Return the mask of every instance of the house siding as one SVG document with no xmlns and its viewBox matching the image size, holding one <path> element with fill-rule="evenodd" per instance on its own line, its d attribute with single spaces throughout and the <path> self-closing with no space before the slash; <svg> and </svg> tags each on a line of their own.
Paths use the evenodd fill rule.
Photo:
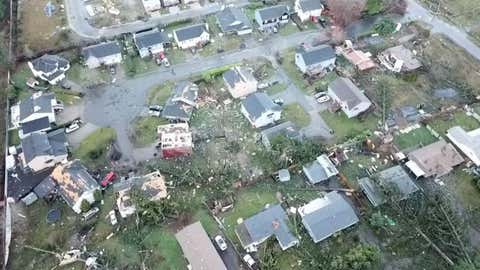
<svg viewBox="0 0 480 270">
<path fill-rule="evenodd" d="M 241 111 L 243 115 L 247 118 L 252 125 L 256 128 L 264 127 L 274 123 L 282 118 L 281 117 L 281 111 L 269 111 L 264 113 L 259 117 L 256 119 L 251 119 L 249 114 L 243 105 L 242 104 Z"/>
<path fill-rule="evenodd" d="M 179 48 L 180 47 L 182 49 L 188 49 L 193 48 L 206 43 L 210 40 L 210 34 L 206 32 L 205 31 L 202 35 L 196 38 L 190 39 L 191 40 L 178 41 L 176 34 L 174 34 L 175 40 Z"/>
<path fill-rule="evenodd" d="M 153 46 L 152 46 L 148 48 L 143 48 L 139 50 L 140 57 L 143 58 L 148 57 L 152 55 L 158 54 L 165 51 L 164 50 L 163 44 L 158 44 Z"/>
<path fill-rule="evenodd" d="M 122 56 L 119 52 L 119 54 L 112 55 L 100 58 L 92 57 L 92 56 L 87 59 L 86 61 L 86 65 L 91 69 L 93 69 L 101 66 L 102 65 L 111 65 L 118 64 L 122 62 Z"/>
</svg>

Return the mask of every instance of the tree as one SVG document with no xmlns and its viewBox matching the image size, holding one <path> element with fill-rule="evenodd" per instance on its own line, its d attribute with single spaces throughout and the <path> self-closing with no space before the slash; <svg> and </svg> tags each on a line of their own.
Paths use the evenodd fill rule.
<svg viewBox="0 0 480 270">
<path fill-rule="evenodd" d="M 330 269 L 335 270 L 363 270 L 374 269 L 374 266 L 378 264 L 380 260 L 380 252 L 378 248 L 374 246 L 368 245 L 363 245 L 361 244 L 351 249 L 345 254 L 336 256 L 330 264 Z"/>
<path fill-rule="evenodd" d="M 83 199 L 81 202 L 80 209 L 82 212 L 86 212 L 90 210 L 91 206 L 89 202 L 87 200 Z"/>
<path fill-rule="evenodd" d="M 328 0 L 327 5 L 329 8 L 335 24 L 335 26 L 339 27 L 344 28 L 361 17 L 363 11 L 365 7 L 365 0 Z"/>
<path fill-rule="evenodd" d="M 382 0 L 368 0 L 366 4 L 366 13 L 371 16 L 374 15 L 378 14 L 384 11 L 384 1 Z"/>
<path fill-rule="evenodd" d="M 100 202 L 102 200 L 102 196 L 101 191 L 97 189 L 97 190 L 94 191 L 93 195 L 95 202 Z"/>
<path fill-rule="evenodd" d="M 382 36 L 387 36 L 391 34 L 395 31 L 396 27 L 396 24 L 392 21 L 388 19 L 384 19 L 379 23 L 374 26 L 374 30 L 379 34 Z"/>
<path fill-rule="evenodd" d="M 0 20 L 4 18 L 6 14 L 5 15 L 6 9 L 6 5 L 7 1 L 0 1 Z"/>
</svg>

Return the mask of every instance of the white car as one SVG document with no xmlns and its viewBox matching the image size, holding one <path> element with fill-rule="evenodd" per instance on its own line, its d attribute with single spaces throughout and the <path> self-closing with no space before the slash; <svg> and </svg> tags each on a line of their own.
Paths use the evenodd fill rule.
<svg viewBox="0 0 480 270">
<path fill-rule="evenodd" d="M 151 105 L 153 106 L 149 106 L 149 115 L 159 117 L 161 116 L 161 113 L 163 109 L 163 107 L 159 105 Z"/>
<path fill-rule="evenodd" d="M 327 95 L 323 96 L 322 96 L 316 99 L 318 103 L 322 103 L 326 102 L 330 100 L 330 97 Z"/>
<path fill-rule="evenodd" d="M 224 239 L 221 235 L 218 235 L 214 238 L 217 245 L 220 249 L 221 251 L 225 251 L 227 249 L 227 245 Z"/>
<path fill-rule="evenodd" d="M 313 96 L 315 99 L 319 98 L 323 96 L 326 96 L 327 94 L 328 93 L 321 91 L 323 92 L 318 92 L 313 95 Z"/>
<path fill-rule="evenodd" d="M 115 210 L 111 210 L 109 213 L 109 217 L 111 225 L 114 226 L 118 223 L 118 221 L 116 217 Z"/>
<path fill-rule="evenodd" d="M 244 261 L 251 267 L 255 264 L 255 260 L 252 258 L 250 254 L 246 254 L 243 258 Z"/>
</svg>

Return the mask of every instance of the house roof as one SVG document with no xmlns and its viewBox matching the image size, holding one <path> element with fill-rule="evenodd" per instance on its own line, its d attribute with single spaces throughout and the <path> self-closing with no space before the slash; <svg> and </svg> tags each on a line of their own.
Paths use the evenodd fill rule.
<svg viewBox="0 0 480 270">
<path fill-rule="evenodd" d="M 195 105 L 198 97 L 198 93 L 199 87 L 194 83 L 187 81 L 180 81 L 175 84 L 174 90 L 171 98 L 173 102 L 174 101 L 180 101 L 191 105 Z"/>
<path fill-rule="evenodd" d="M 244 67 L 239 66 L 235 66 L 228 70 L 223 73 L 223 77 L 224 81 L 228 84 L 229 87 L 234 88 L 238 83 L 251 81 L 252 82 L 257 82 L 251 71 Z"/>
<path fill-rule="evenodd" d="M 188 121 L 190 118 L 193 112 L 193 107 L 189 105 L 185 104 L 181 102 L 175 102 L 171 100 L 171 98 L 167 100 L 166 104 L 163 109 L 162 113 L 162 117 L 169 119 L 174 119 Z"/>
<path fill-rule="evenodd" d="M 144 48 L 148 48 L 156 45 L 163 44 L 171 42 L 170 41 L 167 35 L 162 32 L 159 31 L 154 29 L 155 30 L 152 30 L 134 34 L 134 38 L 136 46 L 139 50 Z"/>
<path fill-rule="evenodd" d="M 206 24 L 197 24 L 195 25 L 189 26 L 181 28 L 174 30 L 174 32 L 176 36 L 178 41 L 183 41 L 188 40 L 199 37 L 205 32 L 209 32 Z"/>
<path fill-rule="evenodd" d="M 316 10 L 323 9 L 323 6 L 320 0 L 300 0 L 299 3 L 299 5 L 303 12 L 312 11 Z"/>
<path fill-rule="evenodd" d="M 447 130 L 447 137 L 455 144 L 459 143 L 463 145 L 462 147 L 458 145 L 461 151 L 463 147 L 468 148 L 468 152 L 472 153 L 479 158 L 480 154 L 480 129 L 476 129 L 468 132 L 463 129 L 463 128 L 459 126 L 455 126 Z M 470 153 L 464 153 L 468 156 Z"/>
<path fill-rule="evenodd" d="M 301 140 L 302 136 L 295 125 L 290 121 L 286 121 L 270 128 L 266 129 L 261 132 L 262 137 L 270 142 L 270 141 L 278 136 L 284 136 L 291 139 Z"/>
<path fill-rule="evenodd" d="M 113 55 L 119 54 L 121 53 L 121 49 L 117 41 L 110 41 L 110 42 L 106 42 L 86 47 L 82 49 L 82 55 L 86 58 L 90 57 L 101 58 Z"/>
<path fill-rule="evenodd" d="M 50 73 L 55 72 L 60 69 L 65 69 L 67 68 L 69 64 L 68 60 L 56 55 L 44 54 L 44 55 L 31 61 L 32 66 L 35 70 L 40 71 L 44 73 Z"/>
<path fill-rule="evenodd" d="M 43 198 L 47 196 L 55 189 L 56 185 L 56 184 L 53 179 L 49 176 L 48 176 L 38 184 L 33 190 L 36 195 L 40 198 Z"/>
<path fill-rule="evenodd" d="M 401 200 L 407 199 L 411 194 L 419 190 L 418 186 L 416 185 L 408 174 L 401 166 L 398 165 L 382 171 L 375 175 L 375 182 L 371 179 L 367 178 L 363 178 L 359 180 L 359 184 L 363 191 L 374 206 L 377 206 L 383 203 L 385 198 L 385 195 L 383 191 L 385 189 L 393 188 L 394 192 L 398 192 L 398 199 Z"/>
<path fill-rule="evenodd" d="M 178 232 L 175 236 L 181 247 L 183 252 L 193 270 L 225 270 L 227 269 L 200 222 L 196 222 L 187 226 Z"/>
<path fill-rule="evenodd" d="M 159 200 L 167 196 L 167 190 L 164 177 L 160 173 L 159 171 L 154 171 L 154 172 L 141 176 L 132 177 L 128 179 L 115 183 L 113 187 L 115 192 L 118 192 L 122 190 L 127 190 L 133 187 L 138 187 L 144 194 L 148 198 L 153 201 Z"/>
<path fill-rule="evenodd" d="M 288 226 L 289 221 L 286 213 L 283 209 L 280 204 L 277 204 L 264 209 L 260 212 L 251 217 L 250 217 L 245 220 L 241 224 L 237 226 L 236 231 L 241 243 L 245 247 L 262 242 L 273 235 L 275 236 L 283 250 L 284 250 L 298 243 L 298 239 L 292 234 Z"/>
<path fill-rule="evenodd" d="M 338 174 L 338 171 L 335 166 L 330 160 L 327 155 L 323 154 L 324 155 L 318 156 L 316 160 L 304 166 L 303 167 L 303 171 L 307 177 L 307 178 L 312 184 L 316 184 L 329 179 L 329 178 Z"/>
<path fill-rule="evenodd" d="M 40 131 L 50 128 L 50 122 L 48 116 L 47 116 L 40 118 L 20 124 L 20 128 L 23 134 L 26 135 L 33 132 Z"/>
<path fill-rule="evenodd" d="M 238 8 L 232 7 L 228 7 L 223 10 L 219 12 L 215 15 L 217 19 L 217 22 L 222 32 L 226 32 L 233 31 L 243 30 L 251 28 L 250 22 L 242 10 Z"/>
<path fill-rule="evenodd" d="M 246 98 L 242 103 L 246 111 L 247 111 L 251 118 L 256 119 L 260 117 L 264 113 L 270 111 L 281 111 L 281 107 L 277 104 L 275 104 L 267 94 L 262 92 L 254 93 L 246 97 Z"/>
<path fill-rule="evenodd" d="M 320 63 L 324 61 L 329 60 L 336 57 L 334 49 L 331 46 L 327 45 L 321 45 L 319 46 L 314 48 L 307 51 L 303 51 L 298 53 L 308 67 L 309 66 L 315 64 Z"/>
<path fill-rule="evenodd" d="M 410 161 L 414 161 L 418 166 L 425 174 L 424 176 L 427 177 L 434 176 L 439 177 L 449 173 L 454 167 L 464 162 L 463 158 L 457 151 L 452 144 L 448 143 L 444 140 L 440 140 L 436 142 L 418 149 L 411 152 L 407 155 Z"/>
<path fill-rule="evenodd" d="M 350 79 L 342 77 L 340 77 L 329 83 L 329 87 L 334 94 L 343 102 L 347 104 L 349 110 L 364 102 L 371 103 L 370 101 Z"/>
<path fill-rule="evenodd" d="M 59 129 L 48 133 L 32 133 L 25 137 L 21 140 L 22 150 L 24 157 L 26 163 L 28 163 L 38 156 L 48 155 L 59 156 L 69 154 L 65 145 L 67 141 L 63 129 Z"/>
<path fill-rule="evenodd" d="M 318 198 L 299 208 L 298 211 L 302 218 L 302 222 L 308 230 L 309 233 L 315 243 L 325 239 L 335 233 L 357 223 L 359 220 L 353 209 L 343 196 L 335 191 L 327 193 L 323 198 Z"/>
<path fill-rule="evenodd" d="M 59 165 L 52 171 L 51 176 L 55 181 L 58 185 L 58 191 L 68 205 L 72 207 L 76 203 L 83 193 L 89 191 L 99 188 L 97 181 L 89 174 L 87 170 L 80 162 L 80 160 L 74 160 L 65 164 Z"/>
<path fill-rule="evenodd" d="M 389 60 L 390 57 L 392 57 L 403 62 L 402 69 L 408 71 L 414 70 L 419 68 L 423 65 L 421 63 L 417 58 L 416 60 L 415 56 L 412 51 L 408 49 L 405 46 L 401 45 L 397 45 L 399 46 L 392 47 L 387 49 L 381 53 L 381 57 L 382 56 Z"/>
<path fill-rule="evenodd" d="M 19 118 L 20 122 L 22 121 L 31 115 L 35 113 L 52 113 L 53 111 L 52 104 L 52 100 L 56 99 L 54 93 L 49 93 L 43 94 L 42 92 L 38 92 L 23 100 L 19 104 L 19 110 L 20 114 Z"/>
<path fill-rule="evenodd" d="M 278 18 L 284 15 L 285 14 L 289 14 L 289 8 L 285 5 L 275 5 L 277 6 L 266 7 L 261 9 L 257 9 L 256 12 L 258 12 L 262 21 L 274 19 Z"/>
</svg>

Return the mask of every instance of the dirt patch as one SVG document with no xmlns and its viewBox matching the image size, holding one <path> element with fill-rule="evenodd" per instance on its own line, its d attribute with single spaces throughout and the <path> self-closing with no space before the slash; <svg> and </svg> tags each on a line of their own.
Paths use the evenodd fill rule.
<svg viewBox="0 0 480 270">
<path fill-rule="evenodd" d="M 139 0 L 96 0 L 88 2 L 88 5 L 95 8 L 97 12 L 94 16 L 90 18 L 90 23 L 97 27 L 107 27 L 112 25 L 125 23 L 144 19 L 146 18 L 146 14 L 144 10 L 142 2 Z"/>
</svg>

